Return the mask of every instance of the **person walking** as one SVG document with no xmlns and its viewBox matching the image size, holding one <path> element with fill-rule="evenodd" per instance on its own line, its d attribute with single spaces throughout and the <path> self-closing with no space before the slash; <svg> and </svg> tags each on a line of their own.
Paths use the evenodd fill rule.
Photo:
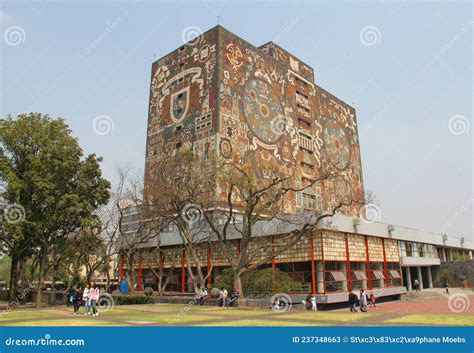
<svg viewBox="0 0 474 353">
<path fill-rule="evenodd" d="M 73 290 L 74 294 L 73 304 L 74 312 L 74 316 L 77 316 L 79 309 L 81 305 L 82 299 L 82 291 L 80 286 L 77 286 L 77 288 Z"/>
<path fill-rule="evenodd" d="M 445 294 L 449 296 L 449 283 L 447 279 L 444 284 Z"/>
<path fill-rule="evenodd" d="M 312 296 L 311 294 L 307 294 L 309 295 L 307 296 L 305 302 L 307 311 L 312 310 L 312 304 L 311 300 Z"/>
<path fill-rule="evenodd" d="M 353 312 L 357 312 L 356 306 L 358 299 L 357 295 L 352 291 L 349 294 L 349 301 L 350 311 Z"/>
<path fill-rule="evenodd" d="M 376 298 L 374 294 L 372 292 L 369 297 L 369 304 L 371 308 L 376 309 Z"/>
<path fill-rule="evenodd" d="M 360 290 L 359 302 L 361 310 L 361 312 L 367 312 L 367 306 L 368 302 L 367 295 L 363 289 Z"/>
<path fill-rule="evenodd" d="M 414 284 L 415 291 L 420 292 L 420 285 L 418 279 L 415 279 Z"/>
<path fill-rule="evenodd" d="M 93 316 L 99 316 L 98 303 L 100 295 L 100 291 L 98 287 L 97 287 L 95 283 L 94 282 L 91 288 L 90 293 L 90 295 L 89 293 L 91 305 L 93 312 Z"/>
<path fill-rule="evenodd" d="M 83 292 L 82 297 L 84 301 L 85 311 L 84 315 L 90 315 L 90 307 L 91 303 L 90 298 L 91 284 L 89 284 L 84 288 Z"/>
<path fill-rule="evenodd" d="M 317 302 L 316 297 L 313 293 L 310 298 L 311 306 L 311 310 L 316 311 L 317 311 Z"/>
<path fill-rule="evenodd" d="M 68 308 L 71 304 L 72 305 L 73 300 L 72 297 L 73 288 L 72 286 L 68 286 L 66 291 L 67 295 L 66 307 L 67 306 Z"/>
</svg>

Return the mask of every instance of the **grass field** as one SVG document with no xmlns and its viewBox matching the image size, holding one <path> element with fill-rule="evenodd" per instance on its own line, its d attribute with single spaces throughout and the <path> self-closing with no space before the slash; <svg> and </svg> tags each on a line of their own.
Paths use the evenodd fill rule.
<svg viewBox="0 0 474 353">
<path fill-rule="evenodd" d="M 314 326 L 351 325 L 358 326 L 369 325 L 463 325 L 474 326 L 474 316 L 467 312 L 462 314 L 442 313 L 438 314 L 413 312 L 415 310 L 393 310 L 402 304 L 389 303 L 369 313 L 352 313 L 345 311 L 328 312 L 330 311 L 311 312 L 296 310 L 277 312 L 267 309 L 246 309 L 210 307 L 206 306 L 200 307 L 185 305 L 165 304 L 132 305 L 116 306 L 107 311 L 102 311 L 98 317 L 85 316 L 83 307 L 79 316 L 73 316 L 72 309 L 61 306 L 52 307 L 41 309 L 19 309 L 0 313 L 0 326 L 145 326 L 149 325 L 170 326 Z"/>
</svg>

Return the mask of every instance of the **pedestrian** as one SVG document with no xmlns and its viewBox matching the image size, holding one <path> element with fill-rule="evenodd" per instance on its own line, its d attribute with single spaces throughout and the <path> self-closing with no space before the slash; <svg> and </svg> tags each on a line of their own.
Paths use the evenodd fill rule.
<svg viewBox="0 0 474 353">
<path fill-rule="evenodd" d="M 97 287 L 95 283 L 93 283 L 89 294 L 91 305 L 93 312 L 93 316 L 99 316 L 98 303 L 100 295 L 100 291 L 98 287 Z"/>
<path fill-rule="evenodd" d="M 91 284 L 89 284 L 84 288 L 83 292 L 82 297 L 84 301 L 85 311 L 84 315 L 90 315 L 90 304 L 91 306 L 90 296 Z"/>
<path fill-rule="evenodd" d="M 77 286 L 76 289 L 73 290 L 74 294 L 73 306 L 74 308 L 74 316 L 76 316 L 78 314 L 80 306 L 81 306 L 82 298 L 82 290 L 80 286 Z"/>
<path fill-rule="evenodd" d="M 71 296 L 73 289 L 73 287 L 72 286 L 68 286 L 66 291 L 67 295 L 67 297 L 66 304 L 68 308 L 72 303 L 72 299 Z"/>
<path fill-rule="evenodd" d="M 376 298 L 374 294 L 372 292 L 369 297 L 369 304 L 371 308 L 376 309 Z"/>
<path fill-rule="evenodd" d="M 445 294 L 448 295 L 449 295 L 449 283 L 447 279 L 444 284 Z"/>
<path fill-rule="evenodd" d="M 312 304 L 311 300 L 312 296 L 313 295 L 309 294 L 308 295 L 306 298 L 306 309 L 309 310 L 307 311 L 312 310 Z"/>
<path fill-rule="evenodd" d="M 271 309 L 274 310 L 278 310 L 276 311 L 280 310 L 280 301 L 278 296 L 276 296 L 273 300 L 273 302 L 271 304 Z"/>
<path fill-rule="evenodd" d="M 363 289 L 360 290 L 359 302 L 361 310 L 361 312 L 367 312 L 367 303 L 368 305 L 367 295 Z"/>
<path fill-rule="evenodd" d="M 220 307 L 224 307 L 226 306 L 226 302 L 228 295 L 228 294 L 227 290 L 223 287 L 222 287 L 220 292 L 219 299 L 219 305 Z"/>
<path fill-rule="evenodd" d="M 415 279 L 414 283 L 414 287 L 417 292 L 420 292 L 420 284 L 418 280 L 419 279 Z"/>
<path fill-rule="evenodd" d="M 227 307 L 232 307 L 236 306 L 238 300 L 240 295 L 240 291 L 236 288 L 234 288 L 233 292 L 232 290 L 230 301 L 229 299 Z"/>
<path fill-rule="evenodd" d="M 349 301 L 350 311 L 353 312 L 357 312 L 356 306 L 358 299 L 357 295 L 352 291 L 349 294 Z"/>
<path fill-rule="evenodd" d="M 198 304 L 200 305 L 204 305 L 204 303 L 208 295 L 208 293 L 207 288 L 203 286 L 200 291 L 198 298 Z"/>
<path fill-rule="evenodd" d="M 317 311 L 317 305 L 316 296 L 313 294 L 312 293 L 310 300 L 311 304 L 311 308 L 313 311 Z"/>
</svg>

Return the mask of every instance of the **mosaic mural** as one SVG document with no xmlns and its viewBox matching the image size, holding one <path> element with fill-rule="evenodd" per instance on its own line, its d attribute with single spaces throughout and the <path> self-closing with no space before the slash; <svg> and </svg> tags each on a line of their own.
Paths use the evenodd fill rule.
<svg viewBox="0 0 474 353">
<path fill-rule="evenodd" d="M 293 177 L 295 187 L 302 188 L 326 171 L 337 169 L 339 176 L 335 179 L 318 182 L 301 192 L 289 194 L 284 203 L 284 211 L 291 213 L 307 209 L 327 210 L 341 201 L 364 196 L 355 110 L 315 84 L 313 69 L 274 43 L 269 43 L 257 48 L 219 26 L 203 35 L 191 45 L 185 45 L 154 63 L 152 67 L 147 148 L 147 170 L 152 172 L 154 157 L 164 148 L 170 151 L 183 146 L 189 147 L 206 158 L 214 154 L 223 158 L 241 162 L 244 153 L 250 150 L 259 176 L 270 178 L 272 168 L 278 168 Z M 358 208 L 354 207 L 344 211 L 351 215 L 358 215 Z M 158 147 L 160 139 L 165 141 L 164 147 Z"/>
<path fill-rule="evenodd" d="M 218 50 L 223 52 L 219 66 L 219 118 L 218 137 L 226 140 L 226 151 L 232 150 L 234 160 L 239 160 L 243 151 L 255 151 L 256 169 L 264 169 L 271 164 L 284 165 L 290 175 L 294 176 L 295 187 L 301 188 L 326 171 L 336 170 L 338 174 L 337 178 L 316 183 L 302 192 L 294 193 L 285 200 L 285 212 L 297 212 L 303 209 L 328 210 L 339 202 L 363 197 L 363 189 L 355 113 L 354 109 L 314 84 L 314 70 L 272 42 L 257 48 L 224 29 L 220 29 L 220 44 Z M 345 210 L 349 214 L 358 215 L 358 207 L 352 207 Z M 221 153 L 229 158 L 228 153 Z"/>
</svg>

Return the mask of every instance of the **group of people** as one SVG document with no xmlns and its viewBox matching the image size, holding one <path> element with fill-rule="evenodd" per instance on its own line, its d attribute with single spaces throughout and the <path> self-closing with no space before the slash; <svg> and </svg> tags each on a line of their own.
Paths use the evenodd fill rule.
<svg viewBox="0 0 474 353">
<path fill-rule="evenodd" d="M 372 307 L 374 310 L 376 307 L 376 298 L 374 294 L 372 293 L 368 296 L 364 289 L 360 289 L 360 293 L 358 297 L 354 291 L 349 292 L 349 307 L 351 312 L 358 312 L 357 308 L 355 307 L 359 306 L 361 312 L 367 312 L 368 308 L 368 307 Z"/>
<path fill-rule="evenodd" d="M 234 289 L 231 294 L 230 299 L 227 291 L 223 286 L 219 292 L 219 299 L 218 303 L 219 307 L 233 307 L 237 301 L 239 297 L 240 293 L 237 289 Z M 199 305 L 203 305 L 208 297 L 209 293 L 207 287 L 202 287 L 192 302 L 192 304 Z"/>
<path fill-rule="evenodd" d="M 83 290 L 81 286 L 73 287 L 69 287 L 67 291 L 67 306 L 73 305 L 74 315 L 75 317 L 79 313 L 79 309 L 84 301 L 85 315 L 99 316 L 98 304 L 100 296 L 100 289 L 94 283 L 88 285 Z"/>
</svg>

